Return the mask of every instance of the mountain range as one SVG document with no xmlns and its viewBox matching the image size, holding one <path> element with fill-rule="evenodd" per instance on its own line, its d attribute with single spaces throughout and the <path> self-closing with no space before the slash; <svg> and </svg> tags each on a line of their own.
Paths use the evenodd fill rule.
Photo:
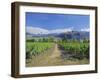
<svg viewBox="0 0 100 80">
<path fill-rule="evenodd" d="M 80 31 L 76 31 L 69 29 L 62 29 L 48 30 L 36 27 L 27 27 L 26 30 L 26 37 L 28 38 L 41 37 L 47 37 L 52 36 L 56 38 L 60 38 L 73 39 L 78 39 L 78 40 L 83 39 L 86 38 L 84 39 L 89 39 L 89 31 L 88 30 L 84 31 L 85 30 Z"/>
</svg>

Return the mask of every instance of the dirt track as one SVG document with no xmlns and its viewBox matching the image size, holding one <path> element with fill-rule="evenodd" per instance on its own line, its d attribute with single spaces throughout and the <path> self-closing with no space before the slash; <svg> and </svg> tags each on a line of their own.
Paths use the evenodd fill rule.
<svg viewBox="0 0 100 80">
<path fill-rule="evenodd" d="M 60 57 L 61 53 L 61 51 L 59 49 L 57 44 L 55 44 L 54 50 L 50 57 L 51 58 L 53 58 Z"/>
</svg>

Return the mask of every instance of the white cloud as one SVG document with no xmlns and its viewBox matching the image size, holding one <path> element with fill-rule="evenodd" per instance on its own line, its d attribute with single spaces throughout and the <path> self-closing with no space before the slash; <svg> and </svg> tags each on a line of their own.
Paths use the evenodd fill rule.
<svg viewBox="0 0 100 80">
<path fill-rule="evenodd" d="M 36 27 L 26 27 L 26 32 L 32 34 L 48 34 L 50 32 L 48 30 Z"/>
<path fill-rule="evenodd" d="M 69 29 L 64 28 L 66 29 L 61 29 L 51 30 L 51 33 L 62 33 L 72 31 L 72 29 L 68 28 Z"/>
<path fill-rule="evenodd" d="M 91 30 L 88 28 L 84 28 L 80 30 L 83 31 L 89 32 Z"/>
<path fill-rule="evenodd" d="M 73 28 L 72 27 L 70 28 L 58 29 L 52 30 L 48 30 L 41 28 L 37 27 L 33 27 L 29 26 L 27 27 L 26 28 L 26 32 L 32 34 L 46 34 L 55 33 L 59 33 L 57 34 L 62 33 L 72 31 Z"/>
</svg>

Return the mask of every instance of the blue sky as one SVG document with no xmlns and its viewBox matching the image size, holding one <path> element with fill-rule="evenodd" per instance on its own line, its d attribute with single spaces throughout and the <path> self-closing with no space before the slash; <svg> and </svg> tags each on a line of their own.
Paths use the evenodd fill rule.
<svg viewBox="0 0 100 80">
<path fill-rule="evenodd" d="M 85 28 L 89 28 L 89 21 L 90 23 L 89 17 L 91 16 L 87 15 L 82 15 L 68 14 L 58 14 L 44 13 L 40 13 L 26 12 L 26 16 L 25 14 L 26 18 L 26 25 L 25 23 L 26 27 L 32 26 L 30 27 L 37 27 L 49 30 L 59 29 L 72 28 L 74 28 L 72 29 L 78 31 Z"/>
</svg>

